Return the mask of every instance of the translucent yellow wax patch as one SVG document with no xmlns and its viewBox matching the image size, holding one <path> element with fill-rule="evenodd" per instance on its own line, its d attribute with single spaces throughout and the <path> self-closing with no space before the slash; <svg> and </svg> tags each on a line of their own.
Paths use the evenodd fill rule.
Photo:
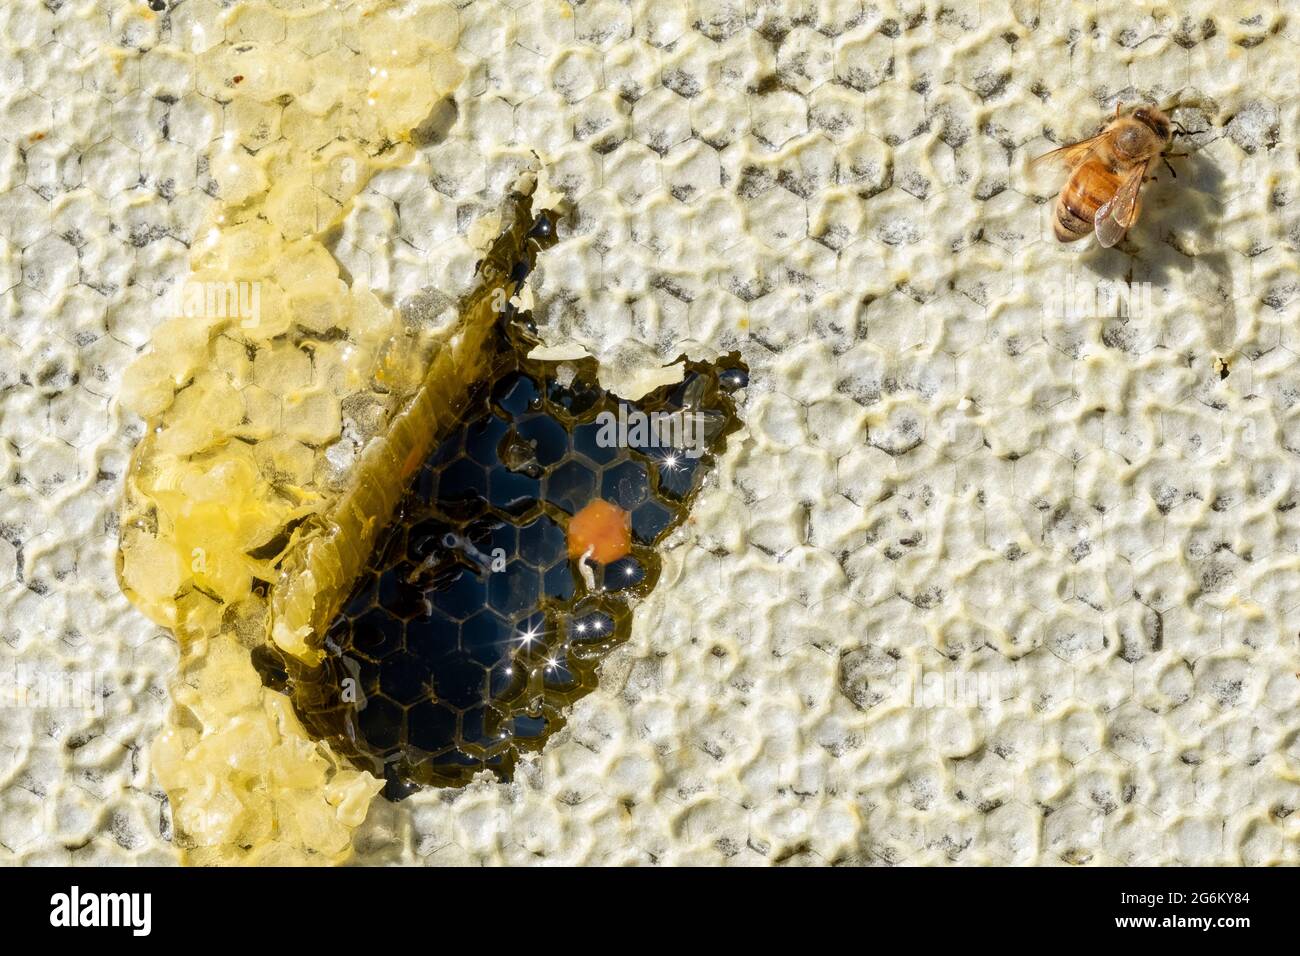
<svg viewBox="0 0 1300 956">
<path fill-rule="evenodd" d="M 198 65 L 192 116 L 207 117 L 213 142 L 199 153 L 218 201 L 207 231 L 192 247 L 189 278 L 165 300 L 167 317 L 124 380 L 121 401 L 148 421 L 124 485 L 118 570 L 123 592 L 151 619 L 174 630 L 182 652 L 170 725 L 153 747 L 154 768 L 172 804 L 176 843 L 193 863 L 333 863 L 344 859 L 380 782 L 345 766 L 327 746 L 310 740 L 282 696 L 263 688 L 249 654 L 266 641 L 284 564 L 321 578 L 346 573 L 343 543 L 366 551 L 366 530 L 387 503 L 357 493 L 357 474 L 384 457 L 375 447 L 418 406 L 436 412 L 425 375 L 431 367 L 442 376 L 433 392 L 448 397 L 467 387 L 473 341 L 462 321 L 439 333 L 410 331 L 372 291 L 342 273 L 324 242 L 373 173 L 411 159 L 410 134 L 461 81 L 455 10 L 436 4 L 304 2 L 291 5 L 252 0 L 179 23 L 178 40 Z M 284 650 L 309 655 L 302 628 L 329 591 L 299 581 L 281 618 Z M 351 459 L 336 452 L 345 417 L 355 431 Z"/>
</svg>

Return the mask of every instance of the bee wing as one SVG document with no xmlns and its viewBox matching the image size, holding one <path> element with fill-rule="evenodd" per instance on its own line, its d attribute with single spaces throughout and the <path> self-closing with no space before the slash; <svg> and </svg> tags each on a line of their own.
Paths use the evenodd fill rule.
<svg viewBox="0 0 1300 956">
<path fill-rule="evenodd" d="M 1074 169 L 1085 161 L 1104 134 L 1100 134 L 1086 140 L 1064 146 L 1041 155 L 1033 159 L 1030 164 L 1031 168 L 1037 167 L 1050 163 L 1057 164 L 1069 169 Z"/>
<path fill-rule="evenodd" d="M 1137 201 L 1141 187 L 1145 179 L 1147 164 L 1143 164 L 1131 170 L 1122 181 L 1114 196 L 1108 201 L 1098 208 L 1094 218 L 1094 224 L 1098 241 L 1104 247 L 1112 247 L 1121 240 L 1136 218 L 1138 207 Z"/>
</svg>

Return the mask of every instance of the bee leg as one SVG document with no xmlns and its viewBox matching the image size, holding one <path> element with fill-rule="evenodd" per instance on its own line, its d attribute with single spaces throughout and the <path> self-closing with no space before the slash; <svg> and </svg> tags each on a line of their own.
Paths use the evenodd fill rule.
<svg viewBox="0 0 1300 956">
<path fill-rule="evenodd" d="M 1172 166 L 1167 156 L 1162 156 L 1162 160 L 1164 164 L 1169 170 L 1175 180 L 1177 176 L 1175 169 Z M 1187 155 L 1185 154 L 1172 154 L 1176 156 L 1180 155 Z"/>
</svg>

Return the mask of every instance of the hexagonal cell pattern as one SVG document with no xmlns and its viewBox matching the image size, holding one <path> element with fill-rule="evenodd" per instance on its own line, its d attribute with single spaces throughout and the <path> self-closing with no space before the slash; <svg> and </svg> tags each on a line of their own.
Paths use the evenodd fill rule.
<svg viewBox="0 0 1300 956">
<path fill-rule="evenodd" d="M 290 139 L 322 152 L 310 204 L 285 184 L 271 206 L 299 230 L 338 203 L 350 210 L 332 253 L 350 277 L 398 306 L 429 285 L 452 298 L 466 291 L 478 253 L 468 233 L 529 149 L 573 210 L 537 284 L 534 311 L 547 342 L 581 344 L 610 376 L 674 358 L 739 350 L 754 373 L 745 434 L 719 463 L 629 636 L 541 754 L 516 765 L 516 786 L 485 783 L 372 811 L 356 852 L 374 862 L 1298 863 L 1296 760 L 1300 425 L 1297 419 L 1297 18 L 1290 2 L 1233 7 L 1193 0 L 1168 11 L 1122 1 L 938 4 L 729 0 L 570 4 L 554 0 L 466 0 L 453 9 L 465 81 L 415 132 L 414 185 L 357 180 L 357 153 L 385 143 L 339 144 L 339 130 L 367 122 L 363 106 L 332 102 L 353 54 L 342 35 L 356 4 L 179 2 L 97 5 L 10 0 L 0 15 L 0 519 L 0 631 L 6 656 L 54 672 L 102 669 L 111 690 L 103 718 L 6 709 L 0 857 L 20 863 L 171 860 L 177 833 L 146 756 L 164 724 L 176 647 L 130 608 L 113 583 L 120 485 L 143 426 L 118 406 L 124 371 L 155 331 L 154 295 L 179 281 L 216 208 L 270 192 L 247 148 L 227 149 L 227 133 L 249 121 L 257 156 L 273 159 Z M 1116 103 L 1177 102 L 1190 156 L 1146 189 L 1139 227 L 1121 249 L 1059 248 L 1049 238 L 1054 182 L 1029 176 L 1028 158 L 1096 130 Z M 1150 286 L 1144 315 L 1043 309 L 1053 292 L 1119 279 Z M 289 91 L 227 59 L 229 47 L 270 43 L 311 81 Z M 284 483 L 311 485 L 312 449 L 293 439 L 259 453 Z M 1011 680 L 1011 698 L 961 697 L 948 707 L 948 679 L 989 667 Z M 248 383 L 237 406 L 257 430 L 284 421 L 283 391 Z M 339 462 L 367 415 L 350 406 L 329 453 Z M 626 840 L 587 839 L 617 821 Z"/>
<path fill-rule="evenodd" d="M 461 421 L 424 462 L 336 620 L 323 637 L 325 662 L 311 669 L 264 646 L 256 658 L 265 682 L 290 694 L 305 726 L 384 781 L 389 799 L 404 798 L 420 785 L 460 786 L 484 768 L 509 781 L 519 754 L 536 751 L 565 723 L 568 707 L 597 687 L 599 663 L 630 635 L 634 608 L 653 590 L 662 569 L 657 547 L 686 517 L 707 470 L 740 425 L 732 395 L 749 384 L 747 370 L 736 353 L 709 364 L 684 360 L 683 379 L 628 403 L 599 386 L 596 361 L 555 362 L 528 358 L 539 341 L 528 331 L 533 319 L 509 306 L 503 312 L 491 373 L 469 396 Z M 565 527 L 573 516 L 597 499 L 621 508 L 631 528 L 632 553 L 606 564 L 570 556 Z M 521 284 L 529 267 L 522 261 L 511 272 Z M 552 229 L 544 214 L 535 228 Z"/>
</svg>

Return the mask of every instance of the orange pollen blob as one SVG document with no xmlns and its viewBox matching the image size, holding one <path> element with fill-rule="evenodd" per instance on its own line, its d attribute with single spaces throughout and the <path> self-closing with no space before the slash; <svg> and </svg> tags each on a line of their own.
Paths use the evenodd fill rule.
<svg viewBox="0 0 1300 956">
<path fill-rule="evenodd" d="M 570 521 L 567 533 L 568 553 L 571 558 L 580 558 L 591 548 L 591 558 L 602 564 L 609 564 L 628 554 L 631 550 L 630 515 L 620 507 L 601 499 L 595 499 L 579 511 Z"/>
</svg>

